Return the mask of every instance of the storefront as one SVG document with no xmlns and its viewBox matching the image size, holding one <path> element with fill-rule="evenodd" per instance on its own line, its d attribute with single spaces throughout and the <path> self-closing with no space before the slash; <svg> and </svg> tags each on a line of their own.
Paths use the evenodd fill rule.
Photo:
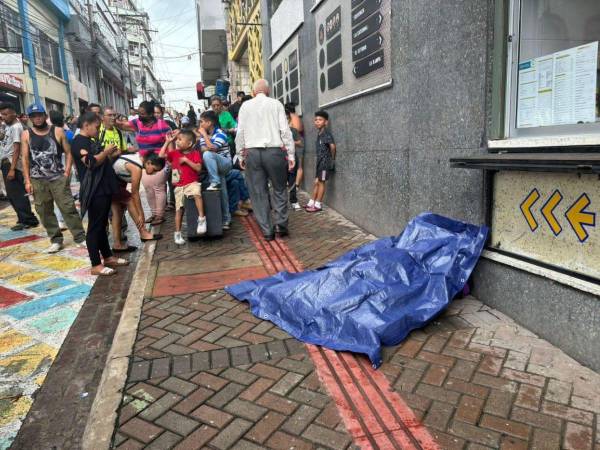
<svg viewBox="0 0 600 450">
<path fill-rule="evenodd" d="M 24 83 L 22 79 L 10 74 L 0 74 L 0 102 L 13 104 L 17 113 L 23 112 L 23 95 L 25 91 L 24 87 Z"/>
</svg>

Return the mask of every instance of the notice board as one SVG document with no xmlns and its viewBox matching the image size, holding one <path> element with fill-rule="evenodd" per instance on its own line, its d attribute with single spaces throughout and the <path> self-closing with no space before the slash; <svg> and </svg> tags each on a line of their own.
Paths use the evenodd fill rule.
<svg viewBox="0 0 600 450">
<path fill-rule="evenodd" d="M 302 112 L 300 78 L 301 70 L 299 50 L 299 39 L 297 34 L 288 41 L 288 43 L 284 46 L 271 59 L 272 77 L 271 82 L 273 97 L 285 104 L 291 102 L 297 104 L 296 113 L 301 116 Z"/>
<path fill-rule="evenodd" d="M 323 0 L 314 11 L 316 27 L 319 107 L 324 107 L 392 84 L 391 69 L 391 0 Z"/>
</svg>

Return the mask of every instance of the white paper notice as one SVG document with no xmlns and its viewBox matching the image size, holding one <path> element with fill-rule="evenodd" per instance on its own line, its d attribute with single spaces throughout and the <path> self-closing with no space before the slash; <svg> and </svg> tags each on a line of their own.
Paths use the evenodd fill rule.
<svg viewBox="0 0 600 450">
<path fill-rule="evenodd" d="M 596 122 L 596 96 L 598 60 L 598 41 L 588 44 L 519 63 L 517 122 L 517 128 L 525 128 L 545 126 Z"/>
<path fill-rule="evenodd" d="M 574 72 L 574 114 L 573 119 L 575 123 L 584 123 L 595 122 L 596 118 L 596 97 L 597 73 L 598 41 L 590 44 L 578 47 L 576 50 Z"/>
<path fill-rule="evenodd" d="M 537 77 L 536 64 L 535 60 L 530 60 L 519 63 L 519 82 L 518 91 L 519 95 L 518 100 L 517 123 L 518 128 L 538 127 L 536 113 L 537 89 Z"/>
</svg>

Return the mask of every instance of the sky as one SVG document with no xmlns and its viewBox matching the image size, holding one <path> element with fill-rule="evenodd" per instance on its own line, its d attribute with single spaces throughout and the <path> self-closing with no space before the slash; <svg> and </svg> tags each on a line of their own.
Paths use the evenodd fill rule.
<svg viewBox="0 0 600 450">
<path fill-rule="evenodd" d="M 178 0 L 174 1 L 154 0 L 138 0 L 138 5 L 150 15 L 150 29 L 159 31 L 150 33 L 153 43 L 154 68 L 157 76 L 160 80 L 165 92 L 164 98 L 166 107 L 172 107 L 181 113 L 187 111 L 190 102 L 198 109 L 200 102 L 196 96 L 195 85 L 200 79 L 198 44 L 195 5 L 194 0 Z"/>
</svg>

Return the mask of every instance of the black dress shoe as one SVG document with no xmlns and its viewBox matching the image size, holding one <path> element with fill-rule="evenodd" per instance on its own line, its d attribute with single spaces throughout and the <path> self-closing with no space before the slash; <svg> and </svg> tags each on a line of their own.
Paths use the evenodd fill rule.
<svg viewBox="0 0 600 450">
<path fill-rule="evenodd" d="M 289 235 L 289 232 L 287 228 L 286 227 L 278 226 L 276 228 L 276 234 L 280 237 L 284 237 Z"/>
<path fill-rule="evenodd" d="M 267 241 L 273 241 L 275 238 L 275 236 L 271 234 L 272 235 L 264 235 L 264 239 Z"/>
</svg>

